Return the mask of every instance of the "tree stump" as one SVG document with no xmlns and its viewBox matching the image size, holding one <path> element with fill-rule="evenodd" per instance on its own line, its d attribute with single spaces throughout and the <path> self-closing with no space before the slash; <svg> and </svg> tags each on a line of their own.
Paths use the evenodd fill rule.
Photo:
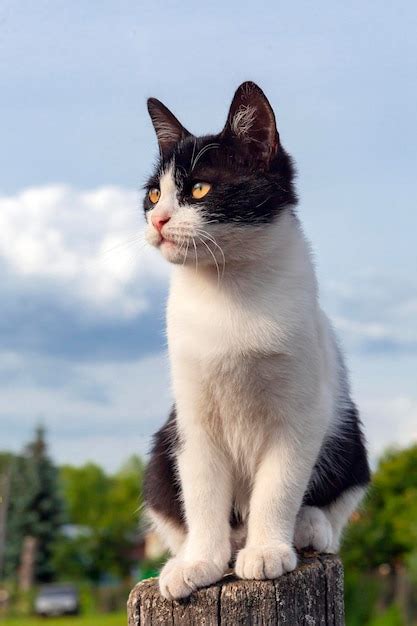
<svg viewBox="0 0 417 626">
<path fill-rule="evenodd" d="M 188 598 L 178 601 L 168 601 L 160 596 L 157 578 L 149 579 L 137 584 L 131 593 L 128 602 L 128 626 L 153 626 L 157 625 L 180 626 L 274 626 L 344 626 L 343 569 L 340 559 L 332 555 L 303 555 L 296 570 L 275 580 L 257 581 L 245 581 L 236 579 L 233 575 L 227 575 L 215 585 L 196 591 Z"/>
</svg>

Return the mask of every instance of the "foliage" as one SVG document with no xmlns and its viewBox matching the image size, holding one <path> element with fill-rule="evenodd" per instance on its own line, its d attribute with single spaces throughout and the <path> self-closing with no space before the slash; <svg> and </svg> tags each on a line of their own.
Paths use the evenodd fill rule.
<svg viewBox="0 0 417 626">
<path fill-rule="evenodd" d="M 51 618 L 47 618 L 47 626 L 97 626 L 98 624 L 101 626 L 120 626 L 126 623 L 126 611 L 105 615 L 101 614 L 82 615 L 78 617 L 72 616 L 67 617 Z M 2 620 L 2 626 L 45 626 L 45 618 L 36 617 L 20 618 L 13 618 Z"/>
<path fill-rule="evenodd" d="M 346 622 L 347 626 L 364 626 L 369 624 L 373 614 L 379 591 L 378 580 L 371 574 L 365 574 L 358 572 L 349 570 L 349 568 L 345 568 L 345 592 Z"/>
<path fill-rule="evenodd" d="M 416 552 L 417 534 L 417 444 L 401 451 L 390 451 L 382 459 L 373 477 L 372 485 L 362 511 L 351 525 L 346 536 L 343 548 L 343 556 L 346 567 L 362 571 L 375 569 L 382 564 L 389 564 L 392 568 L 399 562 L 405 562 Z"/>
<path fill-rule="evenodd" d="M 146 579 L 153 577 L 158 577 L 159 573 L 163 566 L 166 562 L 169 556 L 169 553 L 164 553 L 158 558 L 146 558 L 141 561 L 140 565 L 139 574 L 138 578 L 141 580 Z"/>
<path fill-rule="evenodd" d="M 7 472 L 14 458 L 14 454 L 7 452 L 0 452 L 0 475 L 1 475 Z"/>
<path fill-rule="evenodd" d="M 55 567 L 59 570 L 61 578 L 79 579 L 83 578 L 97 582 L 105 577 L 122 578 L 129 574 L 132 562 L 131 551 L 138 536 L 139 524 L 139 512 L 141 505 L 141 489 L 143 470 L 143 465 L 140 459 L 134 456 L 115 474 L 110 476 L 100 467 L 92 463 L 79 467 L 65 466 L 61 468 L 60 477 L 62 488 L 66 503 L 68 520 L 75 532 L 70 536 L 62 534 L 60 540 L 56 545 L 53 557 Z"/>
<path fill-rule="evenodd" d="M 417 444 L 403 450 L 390 450 L 383 456 L 373 477 L 372 484 L 362 510 L 355 516 L 347 532 L 343 546 L 342 555 L 345 567 L 345 589 L 347 622 L 349 626 L 403 625 L 401 614 L 414 614 L 415 610 L 412 590 L 405 595 L 400 590 L 402 581 L 409 580 L 417 584 Z M 385 612 L 375 613 L 375 606 L 386 607 Z"/>
<path fill-rule="evenodd" d="M 42 582 L 52 580 L 55 573 L 51 559 L 54 544 L 58 536 L 59 530 L 63 520 L 63 503 L 59 492 L 58 481 L 58 471 L 48 456 L 43 429 L 39 427 L 36 431 L 34 440 L 28 444 L 23 454 L 13 458 L 10 465 L 11 477 L 11 483 L 7 527 L 7 535 L 5 569 L 6 576 L 15 577 L 19 565 L 24 537 L 30 536 L 36 538 L 37 544 L 35 567 L 34 573 L 36 581 Z"/>
<path fill-rule="evenodd" d="M 388 609 L 381 614 L 377 616 L 370 622 L 369 626 L 405 626 L 405 623 L 401 615 L 401 612 L 398 606 L 393 603 Z"/>
</svg>

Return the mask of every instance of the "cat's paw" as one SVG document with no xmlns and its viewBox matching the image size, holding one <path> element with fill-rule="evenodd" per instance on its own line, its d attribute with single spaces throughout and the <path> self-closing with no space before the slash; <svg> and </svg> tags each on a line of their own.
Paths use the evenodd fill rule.
<svg viewBox="0 0 417 626">
<path fill-rule="evenodd" d="M 271 579 L 279 577 L 284 573 L 294 570 L 297 564 L 297 559 L 296 554 L 292 546 L 287 544 L 281 543 L 255 547 L 248 547 L 243 549 L 238 553 L 235 566 L 235 571 L 237 576 L 244 579 Z"/>
<path fill-rule="evenodd" d="M 316 507 L 304 506 L 301 509 L 297 517 L 294 539 L 294 543 L 297 549 L 310 547 L 319 552 L 330 552 L 333 541 L 333 531 L 331 525 L 324 512 L 320 509 Z"/>
<path fill-rule="evenodd" d="M 206 561 L 186 562 L 179 558 L 171 558 L 161 571 L 159 578 L 159 586 L 161 595 L 170 600 L 184 598 L 188 596 L 198 588 L 210 585 L 218 581 L 222 576 L 225 571 L 212 561 Z"/>
</svg>

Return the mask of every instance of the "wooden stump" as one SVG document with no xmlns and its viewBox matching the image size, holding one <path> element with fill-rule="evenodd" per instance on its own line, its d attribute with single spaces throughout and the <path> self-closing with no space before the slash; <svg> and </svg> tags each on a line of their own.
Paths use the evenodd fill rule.
<svg viewBox="0 0 417 626">
<path fill-rule="evenodd" d="M 237 580 L 233 575 L 227 575 L 215 585 L 199 590 L 186 599 L 172 602 L 161 597 L 158 588 L 158 582 L 155 578 L 143 581 L 135 586 L 130 595 L 128 603 L 128 626 L 153 626 L 157 625 L 180 626 L 250 626 L 303 626 L 344 626 L 343 568 L 339 558 L 332 555 L 301 556 L 298 569 L 275 580 L 259 581 L 247 581 Z"/>
</svg>

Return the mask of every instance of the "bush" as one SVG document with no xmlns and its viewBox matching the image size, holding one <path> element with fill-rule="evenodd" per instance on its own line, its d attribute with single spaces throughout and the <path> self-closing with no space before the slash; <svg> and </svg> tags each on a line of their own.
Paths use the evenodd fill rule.
<svg viewBox="0 0 417 626">
<path fill-rule="evenodd" d="M 383 613 L 375 617 L 369 624 L 369 626 L 406 626 L 401 614 L 400 610 L 397 605 L 393 604 Z"/>
</svg>

